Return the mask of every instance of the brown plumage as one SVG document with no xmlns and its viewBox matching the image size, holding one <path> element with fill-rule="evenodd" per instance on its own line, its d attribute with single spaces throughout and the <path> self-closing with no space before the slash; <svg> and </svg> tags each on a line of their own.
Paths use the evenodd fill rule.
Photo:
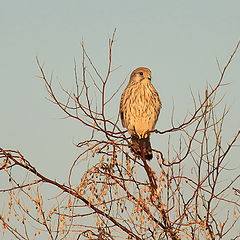
<svg viewBox="0 0 240 240">
<path fill-rule="evenodd" d="M 154 129 L 156 123 L 160 112 L 161 106 L 161 102 L 158 94 L 151 82 L 151 72 L 149 68 L 141 67 L 134 70 L 130 76 L 130 80 L 127 86 L 122 95 L 120 105 L 120 114 L 123 127 L 127 128 L 128 131 L 131 136 L 131 149 L 134 154 L 148 160 L 152 159 L 152 151 L 150 141 L 150 131 Z"/>
</svg>

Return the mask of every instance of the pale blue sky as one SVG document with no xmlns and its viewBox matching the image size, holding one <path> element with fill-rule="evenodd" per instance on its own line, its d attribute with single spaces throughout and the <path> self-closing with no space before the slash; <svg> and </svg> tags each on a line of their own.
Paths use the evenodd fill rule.
<svg viewBox="0 0 240 240">
<path fill-rule="evenodd" d="M 117 87 L 134 68 L 144 66 L 152 68 L 153 82 L 160 94 L 164 106 L 156 128 L 163 130 L 170 126 L 170 114 L 174 100 L 177 115 L 179 122 L 184 115 L 192 107 L 190 88 L 195 92 L 203 90 L 207 82 L 215 83 L 219 76 L 216 59 L 223 65 L 240 38 L 240 0 L 225 1 L 221 0 L 203 1 L 184 0 L 172 1 L 145 1 L 141 0 L 123 1 L 104 0 L 100 1 L 66 1 L 54 0 L 30 1 L 22 0 L 20 1 L 0 1 L 0 81 L 1 85 L 0 104 L 0 147 L 20 150 L 42 173 L 54 179 L 62 175 L 64 180 L 66 172 L 79 151 L 72 144 L 74 138 L 78 139 L 85 134 L 85 130 L 79 123 L 69 120 L 59 120 L 63 115 L 57 108 L 45 99 L 47 95 L 42 82 L 35 76 L 39 74 L 34 57 L 39 56 L 40 61 L 45 64 L 47 73 L 54 72 L 55 79 L 61 81 L 68 89 L 73 86 L 73 61 L 75 57 L 80 65 L 81 55 L 80 41 L 84 41 L 90 55 L 101 73 L 106 72 L 108 38 L 116 27 L 116 41 L 113 52 L 113 66 L 122 66 L 111 76 L 112 85 Z M 232 84 L 222 90 L 226 95 L 226 103 L 233 107 L 226 126 L 229 130 L 229 138 L 239 127 L 239 120 L 240 58 L 238 53 L 226 77 L 226 81 Z M 115 107 L 113 113 L 117 114 L 119 94 L 113 103 Z"/>
</svg>

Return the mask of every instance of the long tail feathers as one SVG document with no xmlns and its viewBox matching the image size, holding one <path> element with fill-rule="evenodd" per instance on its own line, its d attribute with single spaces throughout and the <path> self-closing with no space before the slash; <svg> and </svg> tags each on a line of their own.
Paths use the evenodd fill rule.
<svg viewBox="0 0 240 240">
<path fill-rule="evenodd" d="M 139 139 L 138 136 L 131 135 L 131 151 L 137 156 L 142 158 L 143 159 L 151 160 L 153 156 L 152 154 L 152 150 L 150 142 L 150 137 Z"/>
</svg>

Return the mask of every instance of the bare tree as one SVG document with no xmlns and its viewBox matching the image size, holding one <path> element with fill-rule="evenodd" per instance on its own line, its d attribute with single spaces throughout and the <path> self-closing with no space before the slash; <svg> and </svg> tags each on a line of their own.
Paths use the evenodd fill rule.
<svg viewBox="0 0 240 240">
<path fill-rule="evenodd" d="M 194 108 L 179 125 L 172 117 L 172 128 L 163 131 L 155 130 L 153 134 L 170 136 L 165 154 L 161 149 L 155 150 L 154 169 L 143 159 L 136 159 L 129 150 L 129 136 L 121 128 L 118 117 L 112 118 L 108 111 L 109 105 L 118 92 L 121 86 L 109 95 L 107 89 L 113 69 L 112 64 L 112 54 L 115 32 L 109 41 L 109 47 L 107 72 L 104 77 L 96 67 L 82 43 L 82 75 L 79 76 L 76 62 L 74 67 L 75 79 L 75 91 L 68 91 L 64 88 L 60 88 L 65 97 L 58 97 L 57 91 L 53 86 L 52 76 L 48 77 L 37 57 L 37 63 L 41 77 L 45 84 L 50 99 L 66 116 L 80 122 L 84 126 L 89 129 L 89 136 L 82 140 L 76 145 L 80 151 L 79 155 L 69 168 L 68 183 L 61 183 L 45 176 L 28 161 L 20 152 L 9 149 L 0 148 L 1 173 L 9 182 L 9 188 L 0 189 L 2 213 L 0 217 L 3 234 L 11 233 L 16 239 L 140 239 L 235 239 L 240 238 L 239 227 L 240 208 L 239 169 L 230 169 L 227 165 L 229 161 L 235 161 L 228 156 L 239 139 L 240 129 L 228 143 L 223 134 L 225 117 L 229 112 L 228 108 L 223 106 L 223 99 L 219 94 L 219 89 L 224 86 L 224 77 L 239 46 L 239 42 L 222 70 L 219 66 L 220 77 L 215 86 L 209 86 L 200 94 L 196 95 L 192 94 Z M 79 175 L 80 162 L 88 162 L 89 166 L 82 175 L 80 180 L 76 182 L 76 171 Z M 56 198 L 48 200 L 46 193 L 51 190 L 56 192 Z"/>
</svg>

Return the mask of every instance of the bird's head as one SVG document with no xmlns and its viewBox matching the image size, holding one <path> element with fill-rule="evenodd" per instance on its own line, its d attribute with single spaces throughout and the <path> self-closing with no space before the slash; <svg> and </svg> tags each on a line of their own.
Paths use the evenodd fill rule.
<svg viewBox="0 0 240 240">
<path fill-rule="evenodd" d="M 131 73 L 130 80 L 131 81 L 140 82 L 144 80 L 151 81 L 151 70 L 147 68 L 143 67 L 140 67 L 136 69 Z"/>
</svg>

